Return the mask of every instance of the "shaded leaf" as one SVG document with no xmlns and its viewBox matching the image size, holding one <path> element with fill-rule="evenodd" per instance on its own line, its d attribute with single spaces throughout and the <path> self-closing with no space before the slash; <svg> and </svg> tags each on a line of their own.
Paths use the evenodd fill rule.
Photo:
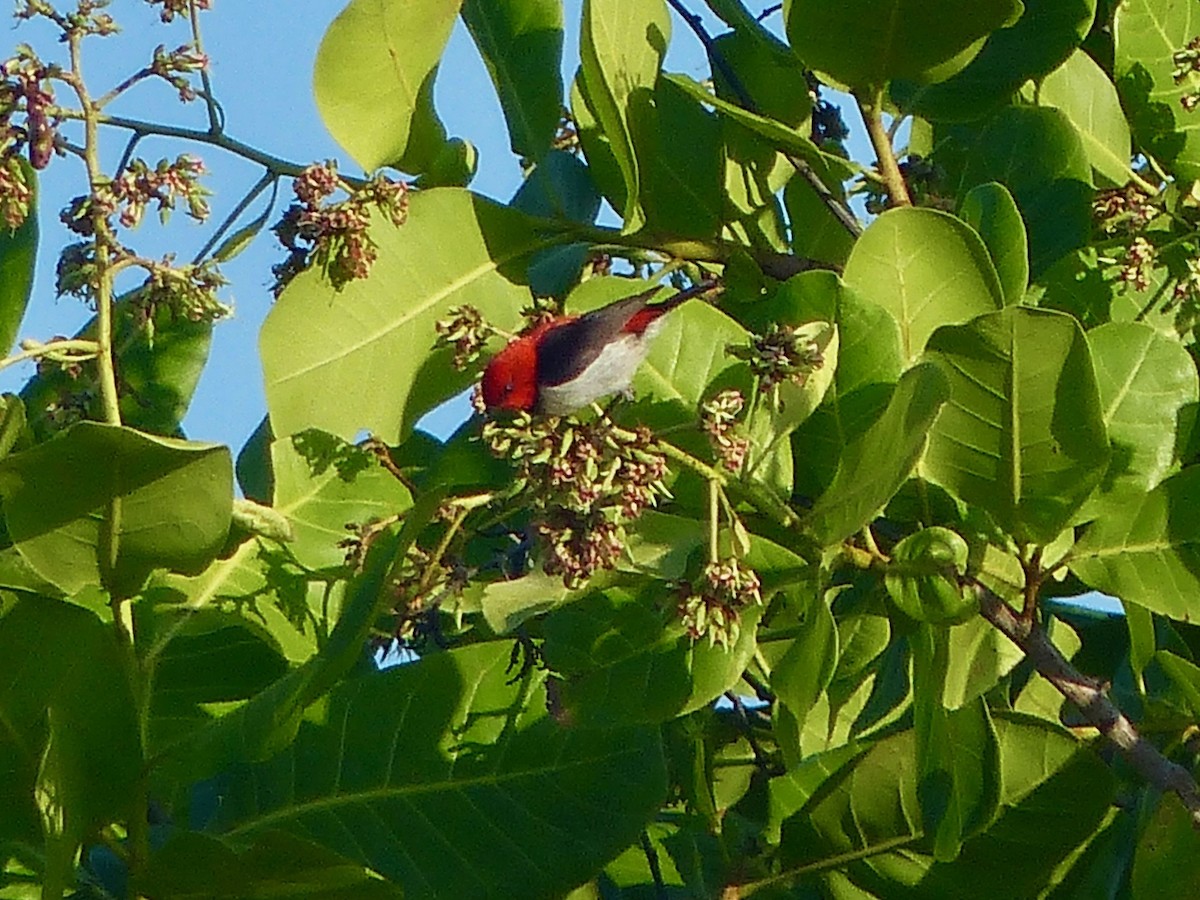
<svg viewBox="0 0 1200 900">
<path fill-rule="evenodd" d="M 1005 305 L 1013 305 L 1021 301 L 1026 292 L 1029 276 L 1028 241 L 1020 211 L 1008 190 L 1000 183 L 990 182 L 973 187 L 963 199 L 958 213 L 980 236 L 986 245 L 1000 280 Z"/>
<path fill-rule="evenodd" d="M 966 542 L 951 529 L 935 526 L 912 533 L 901 540 L 892 550 L 892 563 L 885 575 L 885 583 L 889 594 L 900 610 L 915 620 L 937 625 L 960 623 L 978 611 L 973 592 L 963 592 L 958 580 L 966 573 L 968 550 Z"/>
</svg>

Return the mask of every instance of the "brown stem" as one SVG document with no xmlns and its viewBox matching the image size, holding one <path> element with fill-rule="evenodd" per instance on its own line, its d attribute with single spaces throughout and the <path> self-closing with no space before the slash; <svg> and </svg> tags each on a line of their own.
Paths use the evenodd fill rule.
<svg viewBox="0 0 1200 900">
<path fill-rule="evenodd" d="M 1036 670 L 1082 713 L 1086 720 L 1100 731 L 1122 754 L 1130 765 L 1145 781 L 1162 790 L 1174 792 L 1187 808 L 1196 827 L 1200 827 L 1200 788 L 1188 770 L 1164 757 L 1160 751 L 1140 734 L 1134 725 L 1109 698 L 1102 683 L 1077 671 L 1053 644 L 1041 628 L 1019 615 L 992 591 L 977 582 L 971 582 L 978 596 L 982 616 L 1024 651 Z"/>
<path fill-rule="evenodd" d="M 888 133 L 883 123 L 882 112 L 882 91 L 876 91 L 873 97 L 866 99 L 861 95 L 856 95 L 857 103 L 878 161 L 879 168 L 890 199 L 890 206 L 912 206 L 912 201 L 907 186 L 900 171 Z"/>
</svg>

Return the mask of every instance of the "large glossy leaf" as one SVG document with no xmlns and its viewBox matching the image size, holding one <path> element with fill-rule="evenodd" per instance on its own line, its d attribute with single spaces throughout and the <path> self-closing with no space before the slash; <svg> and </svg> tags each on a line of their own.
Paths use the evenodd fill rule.
<svg viewBox="0 0 1200 900">
<path fill-rule="evenodd" d="M 468 386 L 471 376 L 453 371 L 449 350 L 434 351 L 435 325 L 454 306 L 471 304 L 499 328 L 514 329 L 529 293 L 513 282 L 522 279 L 529 254 L 549 243 L 537 235 L 523 215 L 455 188 L 424 191 L 412 198 L 408 223 L 398 230 L 378 221 L 371 232 L 378 245 L 378 258 L 368 279 L 351 282 L 338 292 L 316 270 L 303 273 L 290 284 L 267 317 L 260 338 L 268 406 L 275 435 L 281 438 L 312 427 L 352 440 L 363 428 L 390 442 L 399 442 L 423 413 Z"/>
<path fill-rule="evenodd" d="M 990 182 L 975 187 L 968 191 L 959 208 L 959 215 L 982 237 L 998 274 L 1006 306 L 1016 304 L 1024 297 L 1028 284 L 1029 272 L 1028 239 L 1020 212 L 1011 194 L 1002 184 Z"/>
<path fill-rule="evenodd" d="M 142 763 L 133 701 L 112 629 L 83 609 L 44 597 L 25 597 L 7 606 L 0 618 L 0 649 L 7 673 L 0 691 L 0 810 L 0 842 L 19 841 L 35 847 L 42 843 L 44 822 L 51 865 L 70 865 L 79 841 L 90 829 L 123 818 Z"/>
<path fill-rule="evenodd" d="M 625 189 L 624 205 L 619 209 L 627 231 L 636 231 L 644 222 L 640 196 L 641 166 L 635 146 L 637 129 L 652 116 L 650 98 L 670 36 L 670 18 L 663 0 L 585 0 L 580 41 L 581 69 L 592 111 L 610 146 L 623 180 Z"/>
<path fill-rule="evenodd" d="M 1069 556 L 1070 569 L 1091 587 L 1170 617 L 1187 621 L 1200 618 L 1200 511 L 1195 502 L 1200 486 L 1200 467 L 1194 466 L 1164 481 L 1150 492 L 1115 509 L 1091 524 Z"/>
<path fill-rule="evenodd" d="M 508 127 L 512 150 L 516 155 L 532 160 L 540 159 L 549 148 L 562 113 L 563 95 L 561 64 L 563 37 L 563 13 L 561 0 L 463 0 L 462 15 L 496 87 Z"/>
<path fill-rule="evenodd" d="M 1049 542 L 1059 534 L 1105 471 L 1109 452 L 1092 361 L 1083 331 L 1072 317 L 1049 311 L 1012 307 L 977 318 L 966 326 L 944 326 L 931 337 L 926 356 L 940 364 L 951 382 L 951 398 L 932 430 L 922 472 L 968 503 L 978 503 L 1019 541 Z"/>
<path fill-rule="evenodd" d="M 221 800 L 208 826 L 233 842 L 250 842 L 269 830 L 282 830 L 316 842 L 401 884 L 407 897 L 557 896 L 588 878 L 635 838 L 666 795 L 664 761 L 657 727 L 603 731 L 563 728 L 547 715 L 543 674 L 533 673 L 513 684 L 508 677 L 509 645 L 486 644 L 431 655 L 417 663 L 349 681 L 334 691 L 325 710 L 303 725 L 294 743 L 266 763 L 231 770 L 218 779 Z"/>
<path fill-rule="evenodd" d="M 1106 324 L 1087 333 L 1096 371 L 1104 418 L 1113 450 L 1107 472 L 1083 514 L 1095 518 L 1140 500 L 1142 493 L 1154 487 L 1175 468 L 1181 449 L 1188 446 L 1194 424 L 1194 411 L 1200 392 L 1195 365 L 1186 349 L 1175 338 L 1162 335 L 1148 325 L 1132 322 Z"/>
<path fill-rule="evenodd" d="M 1138 144 L 1157 159 L 1170 172 L 1187 181 L 1200 177 L 1200 132 L 1196 128 L 1195 114 L 1181 106 L 1181 99 L 1200 88 L 1200 74 L 1188 73 L 1175 83 L 1173 54 L 1182 50 L 1200 31 L 1200 9 L 1186 0 L 1127 0 L 1118 6 L 1113 26 L 1115 42 L 1115 73 L 1118 88 Z"/>
<path fill-rule="evenodd" d="M 348 526 L 361 525 L 399 515 L 411 505 L 411 492 L 369 453 L 330 436 L 309 432 L 276 441 L 271 448 L 275 485 L 274 508 L 289 520 L 294 532 L 294 540 L 288 542 L 288 549 L 303 567 L 314 570 L 345 565 L 346 548 L 338 545 L 349 536 Z M 315 450 L 314 443 L 324 447 L 324 453 Z"/>
<path fill-rule="evenodd" d="M 853 247 L 844 275 L 845 283 L 863 297 L 887 309 L 900 324 L 905 360 L 910 362 L 920 355 L 930 334 L 940 325 L 960 323 L 1004 305 L 1004 292 L 982 238 L 960 220 L 943 212 L 928 209 L 904 208 L 887 211 L 872 223 Z"/>
<path fill-rule="evenodd" d="M 992 33 L 977 56 L 960 73 L 938 84 L 920 85 L 910 82 L 892 85 L 891 96 L 902 108 L 934 121 L 968 121 L 985 117 L 1010 102 L 1013 95 L 1027 80 L 1040 78 L 1056 68 L 1083 42 L 1096 14 L 1096 0 L 1023 0 L 1024 11 L 1017 21 Z"/>
<path fill-rule="evenodd" d="M 38 240 L 37 178 L 32 167 L 18 157 L 20 167 L 31 192 L 28 216 L 16 230 L 0 227 L 0 354 L 7 355 L 15 343 L 32 290 Z"/>
<path fill-rule="evenodd" d="M 217 555 L 228 536 L 233 494 L 232 461 L 227 447 L 155 437 L 121 427 L 82 422 L 55 439 L 0 462 L 0 484 L 9 532 L 22 555 L 37 573 L 69 593 L 103 582 L 112 589 L 132 595 L 155 567 L 192 574 L 202 571 Z M 115 559 L 107 562 L 103 520 L 116 504 Z"/>
<path fill-rule="evenodd" d="M 657 723 L 681 716 L 707 705 L 736 684 L 754 652 L 756 627 L 761 610 L 756 607 L 742 611 L 738 640 L 729 648 L 691 639 L 680 624 L 673 605 L 655 604 L 655 593 L 663 593 L 663 586 L 657 583 L 639 596 L 613 590 L 593 594 L 550 615 L 543 625 L 546 641 L 542 648 L 548 665 L 565 678 L 556 691 L 556 703 L 566 721 L 585 728 L 609 728 L 642 723 Z"/>
<path fill-rule="evenodd" d="M 1063 112 L 1079 132 L 1093 169 L 1105 182 L 1118 186 L 1124 185 L 1130 178 L 1130 132 L 1114 84 L 1096 62 L 1082 50 L 1077 50 L 1066 62 L 1043 80 L 1037 93 L 1038 105 L 1056 108 Z"/>
<path fill-rule="evenodd" d="M 1155 811 L 1150 815 L 1137 844 L 1131 877 L 1132 897 L 1158 897 L 1164 900 L 1184 900 L 1200 892 L 1200 872 L 1194 863 L 1200 844 L 1190 813 L 1174 793 L 1166 793 L 1161 798 Z"/>
<path fill-rule="evenodd" d="M 925 448 L 930 429 L 950 395 L 948 381 L 934 365 L 918 364 L 901 377 L 886 408 L 875 423 L 845 448 L 830 487 L 820 497 L 809 514 L 808 520 L 817 539 L 827 545 L 842 541 L 867 523 L 885 506 L 916 466 Z"/>
<path fill-rule="evenodd" d="M 1086 243 L 1091 235 L 1091 163 L 1079 133 L 1069 119 L 1059 110 L 1033 107 L 1010 107 L 994 118 L 981 133 L 971 150 L 965 168 L 962 187 L 964 191 L 983 183 L 995 181 L 1004 184 L 1013 194 L 1028 230 L 1031 273 L 1035 278 L 1059 258 Z"/>
<path fill-rule="evenodd" d="M 880 86 L 895 78 L 938 81 L 950 76 L 970 62 L 984 37 L 1017 17 L 1022 7 L 1018 0 L 988 0 L 967 6 L 950 0 L 927 2 L 908 0 L 796 0 L 790 5 L 786 23 L 789 42 L 807 66 L 833 76 L 836 80 L 853 88 Z"/>
<path fill-rule="evenodd" d="M 351 0 L 325 32 L 315 61 L 314 92 L 322 119 L 337 141 L 366 172 L 390 163 L 417 175 L 430 168 L 445 145 L 445 133 L 433 109 L 433 81 L 462 0 Z"/>
</svg>

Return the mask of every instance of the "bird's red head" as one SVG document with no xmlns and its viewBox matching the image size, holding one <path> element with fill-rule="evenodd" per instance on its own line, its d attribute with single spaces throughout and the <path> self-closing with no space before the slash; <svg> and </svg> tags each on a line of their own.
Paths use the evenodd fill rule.
<svg viewBox="0 0 1200 900">
<path fill-rule="evenodd" d="M 538 328 L 528 334 L 511 342 L 492 358 L 483 373 L 481 385 L 484 403 L 489 410 L 533 411 L 538 401 L 537 370 L 537 342 L 544 328 Z"/>
</svg>

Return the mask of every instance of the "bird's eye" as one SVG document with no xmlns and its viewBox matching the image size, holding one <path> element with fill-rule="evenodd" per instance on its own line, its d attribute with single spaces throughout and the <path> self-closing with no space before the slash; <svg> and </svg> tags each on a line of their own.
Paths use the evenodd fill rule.
<svg viewBox="0 0 1200 900">
<path fill-rule="evenodd" d="M 503 392 L 506 396 L 511 394 L 515 390 L 515 385 L 513 381 L 509 381 L 505 383 Z"/>
</svg>

